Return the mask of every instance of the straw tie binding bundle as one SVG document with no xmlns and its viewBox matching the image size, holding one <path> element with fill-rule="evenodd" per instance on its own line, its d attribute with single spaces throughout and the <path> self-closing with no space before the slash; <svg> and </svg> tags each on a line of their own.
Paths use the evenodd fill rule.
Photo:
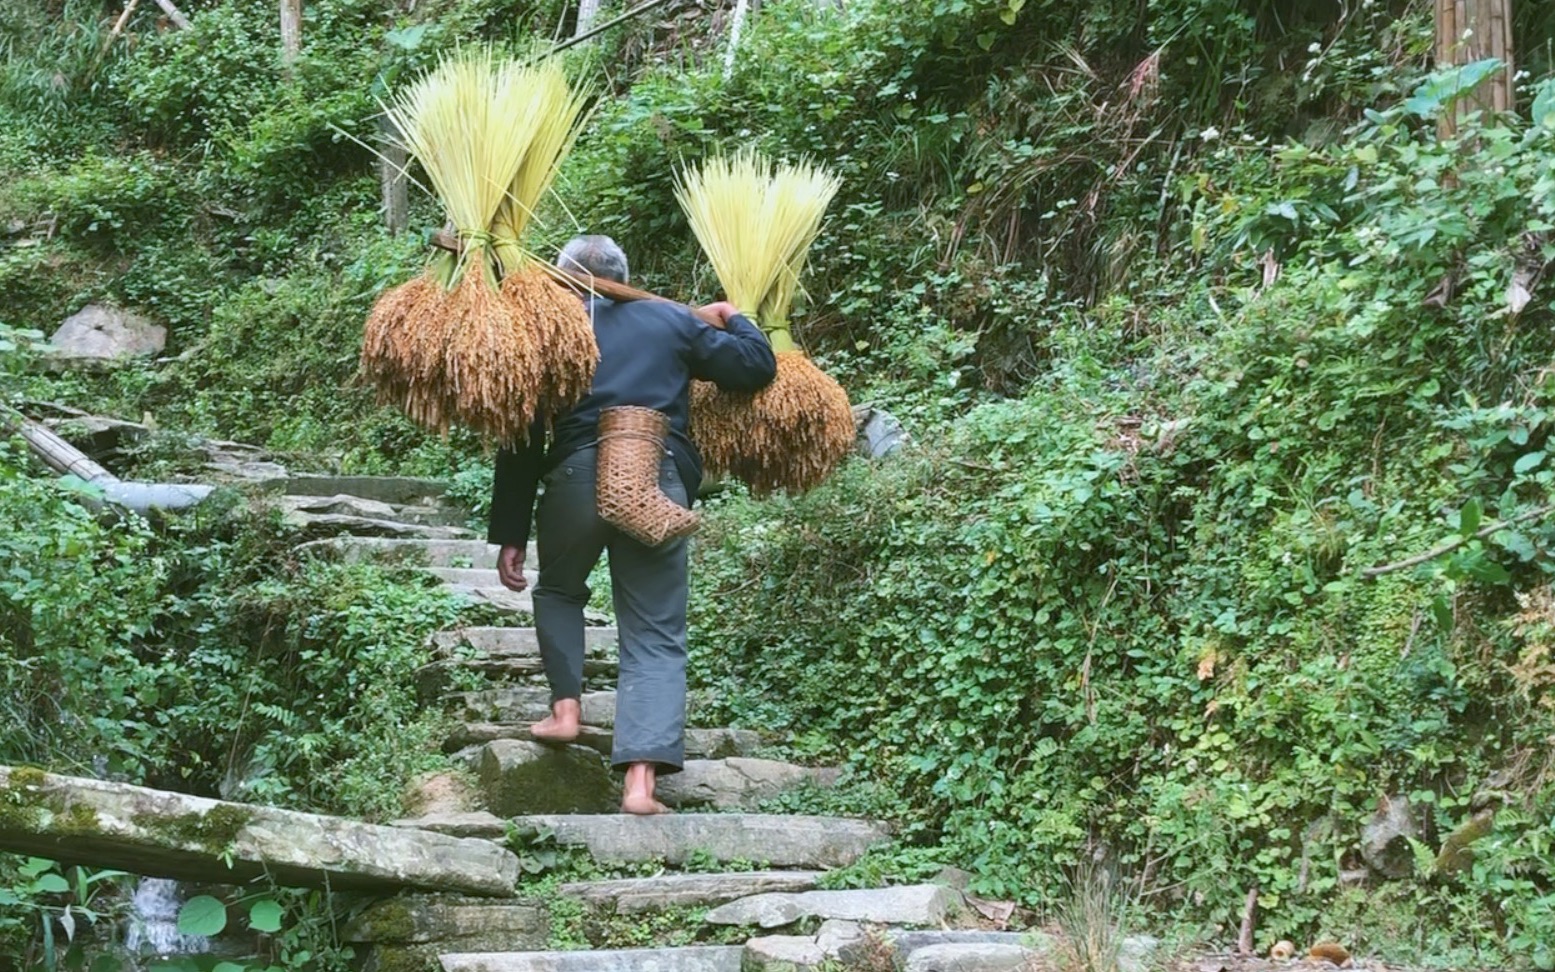
<svg viewBox="0 0 1555 972">
<path fill-rule="evenodd" d="M 596 485 L 596 507 L 601 518 L 646 545 L 656 546 L 674 538 L 688 536 L 700 526 L 700 516 L 670 499 L 659 489 L 658 478 L 669 422 L 667 415 L 648 408 L 623 406 L 603 409 L 600 416 Z"/>
</svg>

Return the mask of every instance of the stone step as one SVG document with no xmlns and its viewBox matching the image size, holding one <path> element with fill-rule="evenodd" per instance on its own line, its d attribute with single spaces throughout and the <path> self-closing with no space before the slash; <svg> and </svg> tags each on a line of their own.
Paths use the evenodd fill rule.
<svg viewBox="0 0 1555 972">
<path fill-rule="evenodd" d="M 345 494 L 397 505 L 417 504 L 441 498 L 446 494 L 446 484 L 440 481 L 413 477 L 343 476 L 296 474 L 277 480 L 268 481 L 265 485 L 289 496 L 330 496 Z"/>
<path fill-rule="evenodd" d="M 310 542 L 301 546 L 298 550 L 332 556 L 348 562 L 376 562 L 388 564 L 402 563 L 408 566 L 448 567 L 466 567 L 480 569 L 495 569 L 499 547 L 477 539 L 447 540 L 401 539 L 382 537 L 339 536 Z M 533 568 L 538 566 L 538 555 L 535 545 L 531 542 L 526 553 L 526 565 Z"/>
<path fill-rule="evenodd" d="M 437 658 L 417 671 L 418 687 L 424 698 L 435 697 L 446 689 L 450 673 L 457 670 L 473 671 L 492 681 L 542 683 L 544 668 L 534 627 L 470 627 L 436 632 L 431 639 Z M 613 683 L 618 672 L 618 662 L 608 655 L 616 640 L 616 629 L 612 627 L 589 627 L 585 629 L 584 674 L 599 684 Z M 489 738 L 526 738 L 509 734 Z"/>
<path fill-rule="evenodd" d="M 829 767 L 807 767 L 776 760 L 741 757 L 722 759 L 686 759 L 682 773 L 659 777 L 656 793 L 661 801 L 675 808 L 754 809 L 762 802 L 785 792 L 807 786 L 826 788 L 835 787 L 841 775 L 840 769 Z"/>
<path fill-rule="evenodd" d="M 751 938 L 745 946 L 743 972 L 816 972 L 840 968 L 889 968 L 904 972 L 1004 972 L 1048 968 L 1060 958 L 1058 940 L 1042 931 L 1002 932 L 963 930 L 904 930 L 889 927 L 869 932 L 859 922 L 831 919 L 823 922 L 815 935 L 779 935 Z M 1153 966 L 1157 940 L 1148 936 L 1130 936 L 1122 940 L 1117 958 L 1117 972 L 1141 972 Z"/>
<path fill-rule="evenodd" d="M 397 505 L 346 494 L 330 496 L 283 496 L 278 503 L 283 510 L 320 514 L 346 515 L 403 522 L 422 525 L 445 526 L 460 526 L 467 519 L 462 511 L 447 507 L 428 505 Z"/>
<path fill-rule="evenodd" d="M 717 759 L 735 756 L 749 756 L 760 750 L 764 743 L 760 733 L 750 730 L 727 728 L 692 728 L 685 731 L 686 757 L 701 759 Z M 452 752 L 500 739 L 530 740 L 529 722 L 465 722 L 444 743 L 445 751 Z M 613 732 L 606 728 L 584 726 L 576 742 L 606 755 L 611 753 L 613 746 Z"/>
<path fill-rule="evenodd" d="M 550 694 L 548 687 L 533 685 L 512 685 L 499 688 L 449 694 L 443 699 L 456 709 L 454 717 L 470 721 L 527 724 L 541 720 L 549 714 Z M 615 691 L 595 691 L 582 693 L 582 721 L 588 727 L 613 728 L 616 695 Z"/>
<path fill-rule="evenodd" d="M 609 813 L 620 807 L 621 779 L 611 772 L 606 756 L 585 746 L 498 739 L 483 746 L 469 761 L 479 776 L 484 807 L 498 816 L 510 817 L 525 814 L 574 813 Z M 804 785 L 832 785 L 840 775 L 839 770 L 804 767 L 778 761 L 738 757 L 714 760 L 688 759 L 681 773 L 660 776 L 656 796 L 672 809 L 752 809 L 765 800 Z"/>
<path fill-rule="evenodd" d="M 0 767 L 0 792 L 6 795 L 5 813 L 0 818 L 0 851 L 23 853 L 71 863 L 87 863 L 152 876 L 231 885 L 268 877 L 282 885 L 376 891 L 412 888 L 511 898 L 520 873 L 517 856 L 488 841 L 463 839 L 257 805 L 240 804 L 100 780 L 59 776 L 35 770 Z"/>
<path fill-rule="evenodd" d="M 404 894 L 374 903 L 343 925 L 339 936 L 344 943 L 372 945 L 380 958 L 386 949 L 437 943 L 439 951 L 470 951 L 505 950 L 520 947 L 544 947 L 550 927 L 544 907 L 538 903 L 448 895 Z"/>
<path fill-rule="evenodd" d="M 623 915 L 659 911 L 671 908 L 716 905 L 752 895 L 771 892 L 796 892 L 814 889 L 822 871 L 753 871 L 718 874 L 668 874 L 646 878 L 581 882 L 561 885 L 558 891 L 562 896 L 576 899 L 593 908 Z"/>
<path fill-rule="evenodd" d="M 447 540 L 473 537 L 472 531 L 457 527 L 414 524 L 397 520 L 341 514 L 311 513 L 304 510 L 289 510 L 283 516 L 283 523 L 302 534 L 308 541 L 349 534 L 354 536 L 408 539 Z"/>
<path fill-rule="evenodd" d="M 440 957 L 442 972 L 740 972 L 743 946 L 689 946 L 685 947 L 617 950 L 491 953 L 463 953 L 445 954 Z"/>
<path fill-rule="evenodd" d="M 927 884 L 867 889 L 764 893 L 730 902 L 709 912 L 705 919 L 709 924 L 755 926 L 767 929 L 781 927 L 805 919 L 817 918 L 902 926 L 938 926 L 963 906 L 959 891 L 939 885 Z"/>
<path fill-rule="evenodd" d="M 776 868 L 827 869 L 849 865 L 871 847 L 890 840 L 886 826 L 878 822 L 853 818 L 745 813 L 678 813 L 644 817 L 624 815 L 540 815 L 517 818 L 511 822 L 523 832 L 551 831 L 559 844 L 585 848 L 595 860 L 603 862 L 637 862 L 662 860 L 675 867 L 696 858 L 761 863 Z"/>
<path fill-rule="evenodd" d="M 533 627 L 465 627 L 436 632 L 432 637 L 433 645 L 444 655 L 462 648 L 469 648 L 489 659 L 536 658 L 540 655 L 537 633 Z M 617 644 L 618 629 L 612 626 L 585 627 L 585 657 L 603 657 Z"/>
</svg>

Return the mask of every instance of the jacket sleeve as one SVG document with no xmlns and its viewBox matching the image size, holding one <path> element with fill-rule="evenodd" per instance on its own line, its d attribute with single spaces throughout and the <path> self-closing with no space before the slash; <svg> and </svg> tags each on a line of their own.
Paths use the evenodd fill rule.
<svg viewBox="0 0 1555 972">
<path fill-rule="evenodd" d="M 487 537 L 488 543 L 504 546 L 526 546 L 530 535 L 535 501 L 544 461 L 545 424 L 538 421 L 531 427 L 527 443 L 515 449 L 501 448 L 496 456 Z"/>
<path fill-rule="evenodd" d="M 694 378 L 711 381 L 728 392 L 756 392 L 770 384 L 776 374 L 776 360 L 769 341 L 757 326 L 740 314 L 728 320 L 725 331 L 713 328 L 691 318 L 695 330 L 691 337 L 691 373 Z"/>
</svg>

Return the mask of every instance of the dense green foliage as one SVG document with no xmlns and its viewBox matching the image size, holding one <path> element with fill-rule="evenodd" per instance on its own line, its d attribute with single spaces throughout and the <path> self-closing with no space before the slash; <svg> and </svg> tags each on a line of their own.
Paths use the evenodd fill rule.
<svg viewBox="0 0 1555 972">
<path fill-rule="evenodd" d="M 1327 934 L 1393 958 L 1551 967 L 1555 597 L 1548 586 L 1552 314 L 1543 268 L 1555 255 L 1555 98 L 1548 5 L 1518 3 L 1519 117 L 1471 122 L 1456 142 L 1437 142 L 1434 122 L 1457 86 L 1429 75 L 1430 3 L 1283 0 L 862 0 L 855 3 L 766 2 L 726 75 L 720 18 L 648 17 L 574 52 L 603 95 L 542 225 L 548 243 L 580 225 L 621 239 L 644 285 L 715 296 L 671 195 L 672 166 L 716 147 L 746 142 L 835 164 L 846 184 L 817 248 L 798 334 L 851 391 L 903 417 L 918 444 L 892 462 L 851 464 L 835 481 L 801 500 L 719 500 L 698 557 L 695 677 L 720 690 L 725 717 L 791 731 L 798 753 L 850 760 L 865 781 L 831 808 L 892 814 L 915 846 L 858 873 L 920 875 L 943 858 L 975 869 L 982 891 L 1050 905 L 1078 863 L 1098 859 L 1135 887 L 1146 909 L 1229 939 L 1247 887 L 1261 887 L 1260 942 Z M 483 497 L 487 462 L 473 441 L 426 437 L 353 382 L 360 322 L 375 293 L 417 269 L 436 209 L 417 195 L 406 238 L 381 231 L 372 156 L 374 93 L 471 36 L 516 43 L 569 27 L 570 4 L 513 0 L 423 0 L 412 15 L 382 0 L 308 0 L 302 61 L 281 66 L 271 0 L 187 0 L 194 29 L 179 33 L 142 11 L 104 56 L 109 3 L 0 0 L 0 324 L 45 329 L 92 299 L 130 303 L 171 326 L 170 362 L 92 377 L 20 377 L 6 390 L 271 446 L 302 463 L 449 475 L 468 499 Z M 0 455 L 0 586 L 8 721 L 0 757 L 79 766 L 106 754 L 115 773 L 212 789 L 231 771 L 254 798 L 382 813 L 430 729 L 406 693 L 424 632 L 449 620 L 445 602 L 365 569 L 276 564 L 273 526 L 236 517 L 163 529 L 93 515 L 76 487 L 32 479 L 14 448 Z M 1416 876 L 1363 887 L 1352 884 L 1361 826 L 1383 795 L 1409 796 L 1423 823 Z M 1450 831 L 1486 805 L 1499 808 L 1470 868 L 1437 874 L 1433 857 Z M 1450 542 L 1451 551 L 1373 578 L 1361 572 Z M 92 715 L 53 729 L 55 711 Z"/>
</svg>

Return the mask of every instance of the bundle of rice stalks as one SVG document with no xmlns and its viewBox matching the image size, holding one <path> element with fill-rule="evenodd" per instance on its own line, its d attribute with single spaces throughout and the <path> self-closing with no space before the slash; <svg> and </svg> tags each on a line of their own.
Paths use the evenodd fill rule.
<svg viewBox="0 0 1555 972">
<path fill-rule="evenodd" d="M 534 92 L 537 129 L 491 226 L 497 255 L 503 269 L 502 290 L 516 312 L 533 326 L 545 351 L 546 369 L 542 381 L 540 409 L 547 414 L 563 411 L 589 391 L 599 353 L 587 312 L 574 293 L 556 282 L 551 266 L 532 257 L 519 243 L 541 197 L 551 186 L 561 162 L 577 138 L 584 115 L 587 91 L 571 88 L 558 61 L 548 59 L 525 70 L 524 85 Z"/>
<path fill-rule="evenodd" d="M 710 383 L 694 383 L 691 410 L 692 434 L 709 468 L 743 480 L 757 496 L 777 491 L 802 492 L 816 486 L 837 468 L 852 448 L 855 432 L 847 393 L 796 347 L 789 332 L 789 315 L 808 252 L 839 181 L 828 172 L 810 164 L 774 166 L 750 151 L 707 161 L 699 171 L 682 174 L 676 194 L 730 301 L 759 323 L 771 341 L 777 357 L 777 379 L 754 395 L 725 392 Z"/>
<path fill-rule="evenodd" d="M 399 405 L 415 422 L 440 431 L 455 421 L 503 444 L 523 440 L 536 413 L 553 401 L 586 392 L 595 356 L 591 331 L 582 349 L 577 328 L 588 329 L 587 315 L 577 300 L 545 280 L 556 294 L 532 284 L 532 266 L 516 242 L 574 136 L 581 106 L 554 65 L 527 67 L 484 52 L 456 54 L 384 106 L 410 153 L 422 165 L 460 243 L 458 256 L 435 259 L 424 276 L 384 293 L 367 319 L 361 369 L 383 400 Z M 563 364 L 553 372 L 547 359 L 560 347 Z M 505 268 L 511 281 L 499 290 Z"/>
</svg>

